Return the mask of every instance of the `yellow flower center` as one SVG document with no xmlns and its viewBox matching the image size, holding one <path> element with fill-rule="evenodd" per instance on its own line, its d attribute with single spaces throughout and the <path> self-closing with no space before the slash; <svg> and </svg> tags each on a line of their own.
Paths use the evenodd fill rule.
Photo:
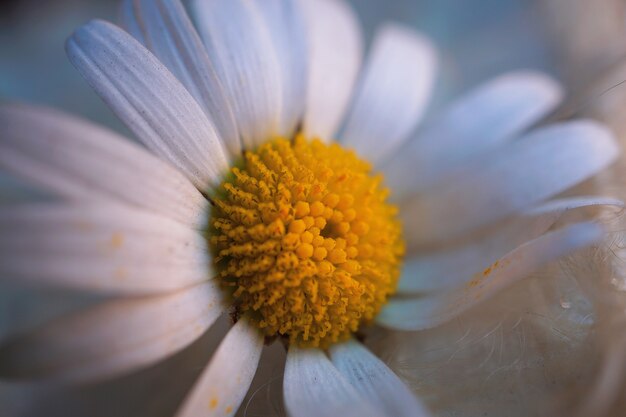
<svg viewBox="0 0 626 417">
<path fill-rule="evenodd" d="M 308 141 L 299 135 L 292 141 L 279 138 L 261 146 L 254 152 L 246 152 L 240 165 L 233 168 L 214 201 L 210 233 L 219 279 L 232 295 L 237 314 L 246 314 L 268 337 L 285 336 L 291 343 L 305 347 L 326 347 L 335 342 L 345 340 L 363 324 L 373 319 L 396 286 L 404 248 L 396 207 L 387 202 L 388 190 L 382 187 L 382 175 L 372 175 L 370 165 L 336 144 L 327 145 L 318 140 Z"/>
</svg>

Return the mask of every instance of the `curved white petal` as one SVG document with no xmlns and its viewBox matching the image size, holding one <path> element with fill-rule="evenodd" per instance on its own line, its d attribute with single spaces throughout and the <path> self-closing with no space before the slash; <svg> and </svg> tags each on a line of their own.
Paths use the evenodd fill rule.
<svg viewBox="0 0 626 417">
<path fill-rule="evenodd" d="M 462 172 L 414 197 L 400 208 L 407 235 L 413 234 L 413 242 L 420 243 L 445 240 L 502 219 L 507 216 L 524 210 L 571 187 L 592 176 L 612 163 L 618 155 L 618 147 L 611 133 L 602 125 L 589 121 L 576 121 L 559 124 L 538 130 L 465 168 Z"/>
<path fill-rule="evenodd" d="M 363 48 L 363 41 L 358 19 L 349 5 L 342 0 L 301 0 L 306 17 L 309 60 L 309 67 L 307 89 L 307 97 L 303 127 L 304 133 L 309 137 L 316 137 L 328 142 L 334 138 L 349 105 L 362 60 Z"/>
<path fill-rule="evenodd" d="M 288 352 L 283 384 L 284 397 L 286 408 L 290 417 L 317 417 L 321 416 L 362 417 L 371 417 L 380 416 L 381 411 L 376 408 L 363 397 L 356 390 L 341 374 L 321 350 L 317 349 L 302 349 L 294 347 L 290 347 Z"/>
<path fill-rule="evenodd" d="M 306 91 L 308 64 L 308 54 L 305 23 L 301 5 L 297 0 L 264 0 L 258 2 L 254 2 L 263 17 L 272 39 L 277 58 L 280 64 L 282 92 L 283 92 L 280 123 L 278 133 L 284 137 L 291 137 L 301 121 L 303 116 L 306 97 Z"/>
<path fill-rule="evenodd" d="M 125 9 L 134 9 L 135 25 L 141 29 L 141 38 L 145 46 L 174 74 L 201 106 L 206 116 L 216 127 L 225 146 L 229 151 L 232 158 L 240 157 L 241 153 L 241 141 L 231 108 L 220 81 L 209 59 L 203 44 L 180 0 L 125 0 Z"/>
<path fill-rule="evenodd" d="M 431 42 L 411 29 L 389 23 L 378 32 L 356 89 L 354 98 L 340 137 L 342 144 L 355 149 L 358 154 L 375 164 L 382 162 L 397 150 L 417 126 L 422 117 L 431 94 L 435 80 L 436 64 L 436 52 Z"/>
<path fill-rule="evenodd" d="M 121 29 L 109 23 L 101 21 L 93 21 L 78 29 L 68 40 L 66 46 L 69 58 L 86 80 L 111 108 L 144 143 L 158 155 L 175 165 L 201 190 L 207 190 L 219 183 L 222 174 L 228 167 L 228 158 L 215 129 L 195 100 L 180 83 L 155 57 L 133 38 Z"/>
<path fill-rule="evenodd" d="M 427 126 L 384 166 L 385 177 L 388 183 L 398 196 L 422 190 L 444 175 L 451 169 L 510 140 L 546 115 L 557 106 L 563 95 L 561 86 L 554 80 L 540 73 L 530 72 L 514 72 L 498 77 L 479 87 L 455 101 L 446 111 Z"/>
<path fill-rule="evenodd" d="M 467 276 L 465 281 L 454 289 L 435 295 L 428 295 L 421 297 L 392 300 L 383 309 L 376 320 L 381 325 L 400 330 L 420 330 L 437 326 L 450 320 L 518 280 L 522 279 L 544 264 L 577 250 L 600 242 L 604 236 L 603 228 L 593 223 L 579 223 L 542 236 L 523 245 L 509 253 L 480 273 Z"/>
<path fill-rule="evenodd" d="M 28 334 L 8 341 L 0 346 L 0 376 L 11 378 L 31 378 L 77 382 L 106 378 L 147 366 L 175 353 L 190 344 L 209 328 L 223 310 L 221 302 L 221 291 L 216 283 L 207 283 L 167 295 L 141 298 L 114 300 L 56 321 Z"/>
<path fill-rule="evenodd" d="M 524 213 L 519 217 L 500 227 L 493 233 L 476 242 L 461 247 L 433 253 L 420 254 L 416 257 L 408 259 L 403 266 L 403 271 L 396 291 L 402 294 L 440 291 L 463 282 L 469 276 L 480 271 L 520 245 L 545 233 L 557 222 L 569 213 L 578 209 L 601 206 L 624 207 L 624 202 L 615 199 L 603 197 L 578 197 L 551 201 Z"/>
<path fill-rule="evenodd" d="M 232 416 L 236 413 L 248 390 L 257 369 L 263 346 L 263 338 L 258 329 L 241 319 L 227 334 L 176 415 L 178 417 L 195 417 L 209 415 L 213 417 L 221 417 Z"/>
<path fill-rule="evenodd" d="M 120 2 L 118 14 L 119 25 L 141 43 L 145 45 L 145 40 L 143 34 L 143 30 L 137 18 L 136 8 L 134 0 L 124 0 Z"/>
<path fill-rule="evenodd" d="M 6 206 L 0 208 L 0 279 L 10 279 L 30 284 L 66 287 L 106 293 L 145 294 L 169 291 L 211 279 L 211 259 L 206 239 L 200 232 L 192 230 L 175 221 L 143 211 L 124 206 L 99 203 L 74 205 L 40 204 Z"/>
<path fill-rule="evenodd" d="M 384 363 L 358 342 L 353 340 L 335 345 L 330 348 L 330 355 L 332 362 L 340 372 L 356 389 L 360 394 L 385 412 L 387 416 L 402 417 L 427 417 L 431 415 L 410 390 Z"/>
<path fill-rule="evenodd" d="M 271 37 L 262 17 L 252 2 L 244 0 L 192 0 L 192 6 L 195 13 L 198 30 L 204 41 L 209 58 L 214 67 L 228 97 L 245 147 L 253 148 L 277 134 L 281 113 L 283 92 L 281 86 L 281 67 L 276 55 Z"/>
<path fill-rule="evenodd" d="M 18 105 L 0 105 L 0 167 L 43 188 L 74 200 L 100 202 L 116 201 L 160 214 L 195 228 L 202 228 L 207 224 L 209 203 L 182 174 L 172 167 L 138 146 L 113 132 L 60 112 L 49 109 Z"/>
</svg>

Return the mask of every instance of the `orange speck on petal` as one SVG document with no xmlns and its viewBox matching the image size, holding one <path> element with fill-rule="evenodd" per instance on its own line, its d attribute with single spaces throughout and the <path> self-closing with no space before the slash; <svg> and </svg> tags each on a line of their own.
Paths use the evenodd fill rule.
<svg viewBox="0 0 626 417">
<path fill-rule="evenodd" d="M 471 288 L 478 286 L 481 282 L 482 281 L 478 278 L 475 278 L 468 282 L 467 286 Z"/>
<path fill-rule="evenodd" d="M 210 400 L 209 405 L 209 409 L 213 410 L 217 408 L 218 404 L 218 399 L 216 397 L 212 397 Z"/>
<path fill-rule="evenodd" d="M 114 232 L 116 233 L 113 233 L 110 240 L 110 244 L 111 248 L 116 249 L 117 249 L 121 248 L 124 242 L 124 235 L 118 232 Z"/>
</svg>

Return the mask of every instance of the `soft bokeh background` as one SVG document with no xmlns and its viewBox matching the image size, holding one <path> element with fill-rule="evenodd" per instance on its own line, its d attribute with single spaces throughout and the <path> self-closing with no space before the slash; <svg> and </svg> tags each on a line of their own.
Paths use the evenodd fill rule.
<svg viewBox="0 0 626 417">
<path fill-rule="evenodd" d="M 619 375 L 626 373 L 625 360 L 606 363 L 607 352 L 616 345 L 605 341 L 613 337 L 612 330 L 625 328 L 611 325 L 595 326 L 594 290 L 586 291 L 579 283 L 600 274 L 605 258 L 593 258 L 598 264 L 588 263 L 571 275 L 559 267 L 540 272 L 534 280 L 518 284 L 498 300 L 450 325 L 414 336 L 381 334 L 377 339 L 397 338 L 398 351 L 380 349 L 382 355 L 441 415 L 458 416 L 506 415 L 511 416 L 558 415 L 555 404 L 567 400 L 582 405 L 581 399 L 593 397 L 593 385 L 607 368 L 617 369 L 608 382 L 622 390 Z M 560 79 L 569 89 L 570 98 L 554 119 L 580 115 L 597 117 L 610 123 L 622 140 L 626 136 L 626 1 L 622 0 L 351 0 L 363 22 L 369 40 L 380 23 L 389 20 L 405 23 L 429 35 L 441 51 L 441 68 L 436 97 L 429 111 L 434 114 L 453 96 L 503 71 L 527 68 L 545 71 Z M 128 132 L 86 84 L 65 58 L 63 42 L 73 29 L 93 18 L 115 19 L 117 2 L 108 0 L 6 0 L 0 3 L 0 100 L 15 100 L 54 106 L 98 122 L 124 133 Z M 105 391 L 119 402 L 100 409 L 88 408 L 100 391 L 88 386 L 73 396 L 59 393 L 47 394 L 42 406 L 35 406 L 33 415 L 92 415 L 168 416 L 202 366 L 192 353 L 207 353 L 212 345 L 209 335 L 191 347 L 187 355 L 178 355 L 161 368 L 149 369 L 140 375 L 109 384 Z M 280 365 L 266 365 L 255 384 L 259 389 L 250 402 L 251 415 L 273 415 L 281 411 L 273 393 L 280 390 Z M 0 337 L 8 320 L 36 313 L 38 303 L 24 303 L 25 296 L 18 290 L 0 292 Z M 616 195 L 626 198 L 625 163 L 620 164 L 595 185 Z M 15 415 L 2 400 L 22 394 L 21 387 L 7 388 L 0 383 L 0 417 Z M 139 395 L 153 395 L 156 391 L 162 395 L 147 403 L 132 400 Z M 621 417 L 622 407 L 606 400 L 608 410 Z M 616 298 L 617 308 L 604 311 L 606 315 L 624 312 Z M 58 308 L 68 307 L 64 296 L 58 296 Z M 280 346 L 265 354 L 281 357 Z M 174 382 L 159 377 L 173 373 Z M 152 377 L 153 383 L 144 384 L 145 376 Z M 611 278 L 620 285 L 620 275 Z"/>
</svg>

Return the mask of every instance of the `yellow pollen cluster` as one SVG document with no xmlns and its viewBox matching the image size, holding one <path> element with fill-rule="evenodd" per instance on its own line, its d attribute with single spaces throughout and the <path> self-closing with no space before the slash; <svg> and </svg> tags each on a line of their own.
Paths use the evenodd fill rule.
<svg viewBox="0 0 626 417">
<path fill-rule="evenodd" d="M 245 314 L 268 336 L 286 336 L 290 343 L 305 347 L 326 347 L 335 342 L 346 339 L 362 325 L 374 317 L 396 287 L 401 259 L 404 249 L 396 207 L 387 203 L 388 190 L 382 188 L 382 175 L 372 176 L 370 165 L 336 144 L 327 145 L 318 140 L 308 141 L 298 135 L 293 141 L 277 139 L 262 145 L 256 152 L 246 152 L 241 165 L 232 169 L 214 202 L 210 234 L 219 277 L 224 286 L 229 289 L 238 314 Z"/>
</svg>

